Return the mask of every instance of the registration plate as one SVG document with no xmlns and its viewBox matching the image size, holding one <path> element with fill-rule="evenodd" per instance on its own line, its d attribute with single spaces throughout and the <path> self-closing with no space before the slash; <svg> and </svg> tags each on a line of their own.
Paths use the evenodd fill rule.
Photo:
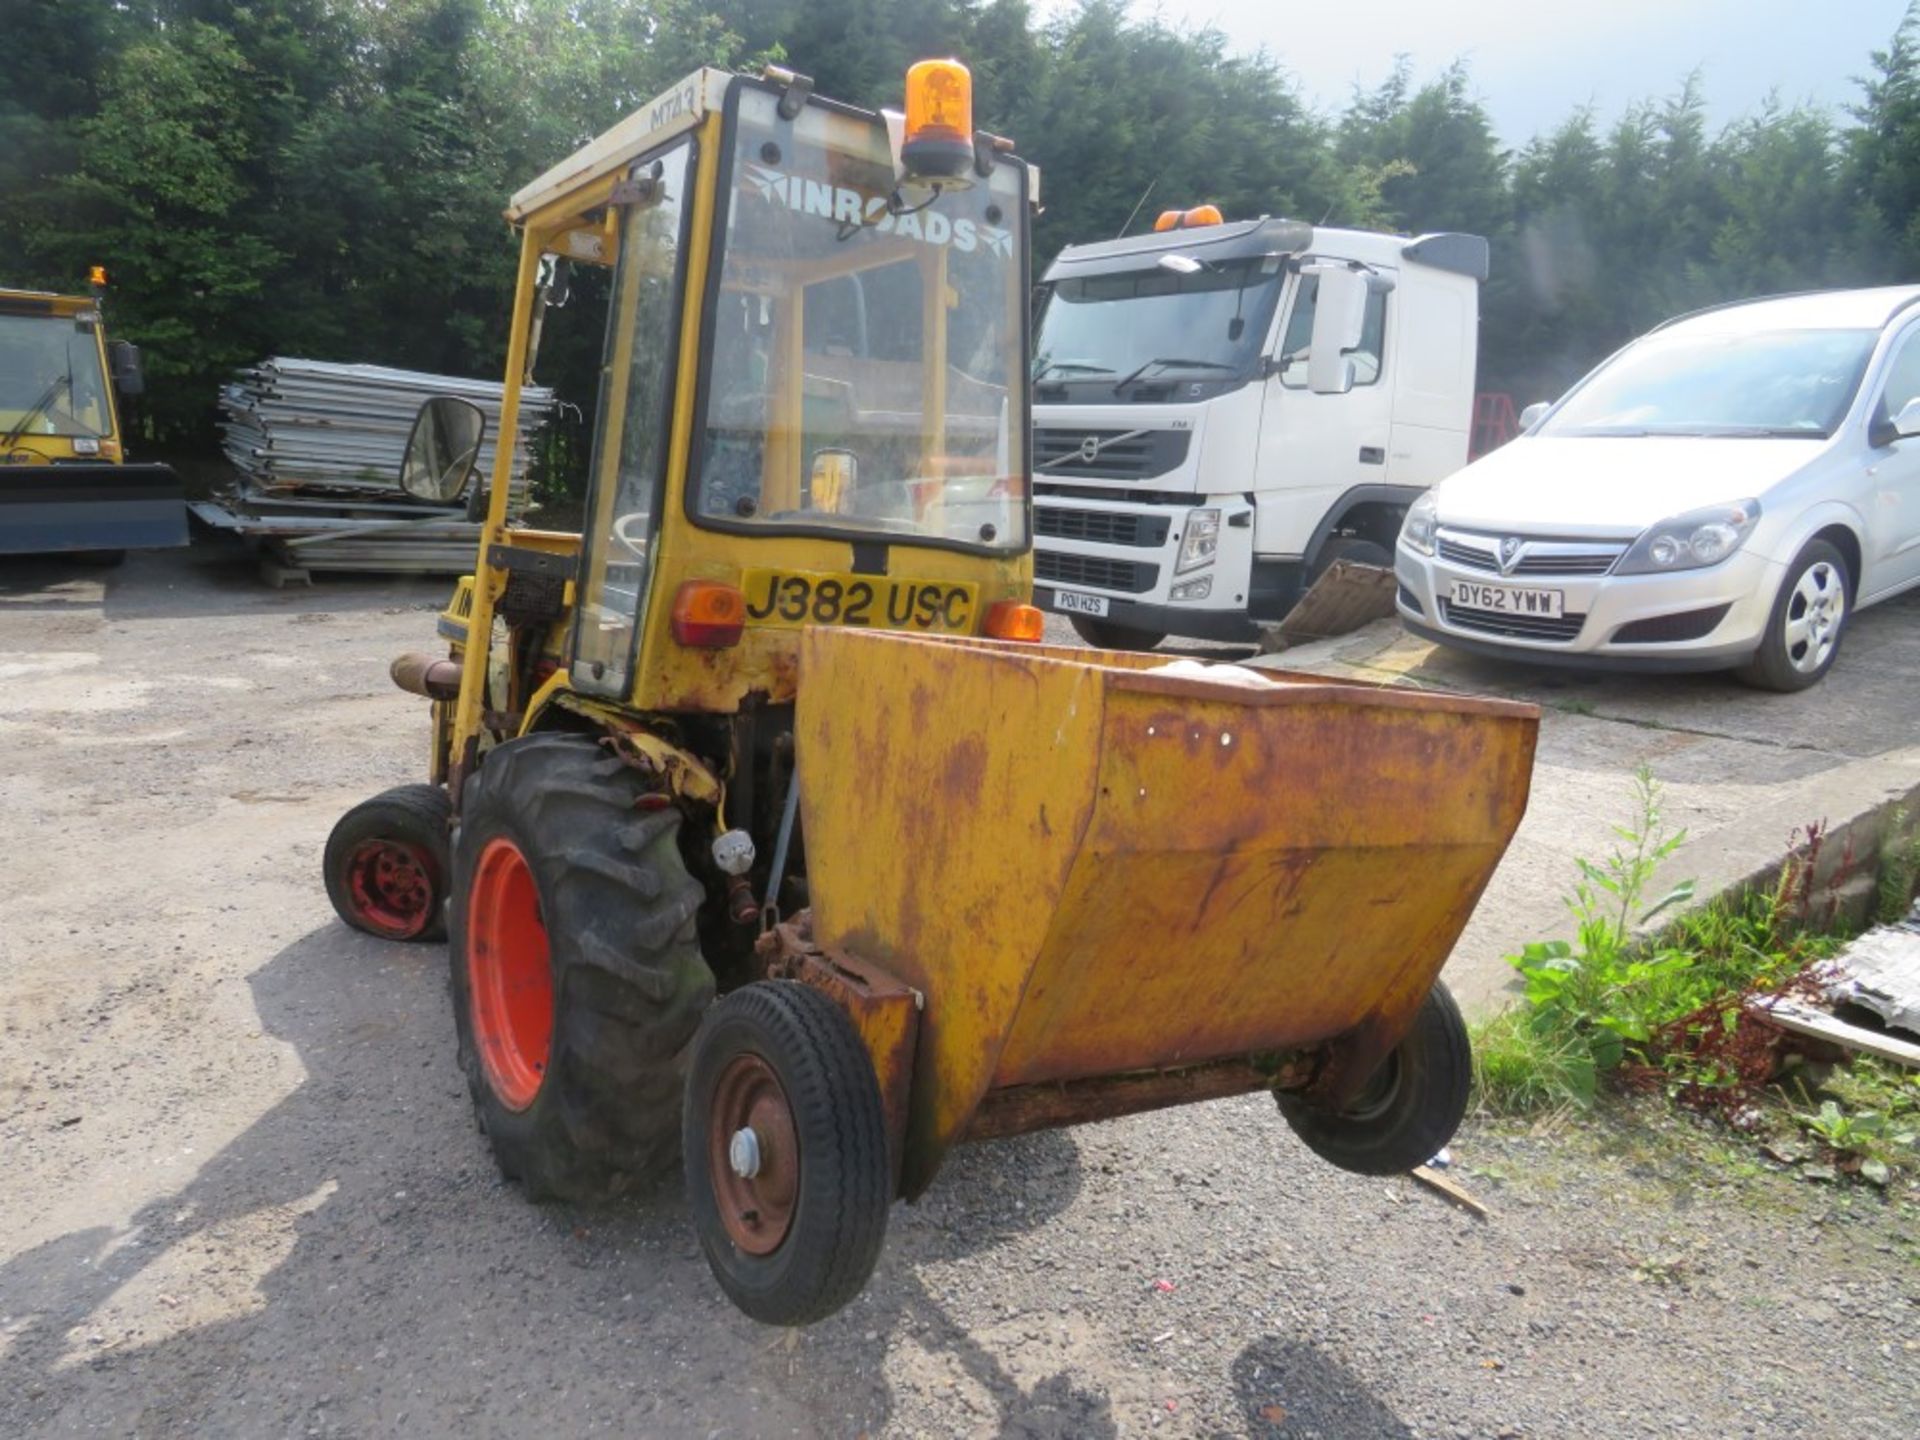
<svg viewBox="0 0 1920 1440">
<path fill-rule="evenodd" d="M 1109 598 L 1100 595 L 1070 590 L 1055 589 L 1052 593 L 1052 607 L 1058 612 L 1103 617 L 1109 614 Z"/>
<path fill-rule="evenodd" d="M 792 628 L 812 624 L 945 633 L 970 633 L 975 626 L 978 588 L 976 584 L 803 571 L 749 570 L 743 578 L 749 626 Z"/>
<path fill-rule="evenodd" d="M 1499 614 L 1548 618 L 1561 618 L 1564 607 L 1564 591 L 1513 587 L 1456 579 L 1452 583 L 1451 602 L 1456 606 Z"/>
</svg>

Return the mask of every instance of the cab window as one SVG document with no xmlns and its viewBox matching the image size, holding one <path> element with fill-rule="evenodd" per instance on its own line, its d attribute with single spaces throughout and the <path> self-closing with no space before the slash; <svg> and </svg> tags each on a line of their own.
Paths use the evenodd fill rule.
<svg viewBox="0 0 1920 1440">
<path fill-rule="evenodd" d="M 1282 342 L 1280 375 L 1281 383 L 1290 389 L 1305 389 L 1308 384 L 1308 362 L 1318 288 L 1318 276 L 1308 275 L 1301 278 Z M 1386 291 L 1369 293 L 1359 345 L 1345 352 L 1355 361 L 1355 387 L 1377 384 L 1383 369 Z"/>
</svg>

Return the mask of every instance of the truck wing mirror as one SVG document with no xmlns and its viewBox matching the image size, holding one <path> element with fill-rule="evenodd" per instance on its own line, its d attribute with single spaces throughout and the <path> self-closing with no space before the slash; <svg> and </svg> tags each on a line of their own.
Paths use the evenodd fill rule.
<svg viewBox="0 0 1920 1440">
<path fill-rule="evenodd" d="M 1309 266 L 1304 273 L 1316 274 L 1318 283 L 1308 357 L 1308 389 L 1315 394 L 1345 394 L 1354 387 L 1355 367 L 1348 353 L 1358 347 L 1363 335 L 1370 286 L 1368 273 L 1342 265 Z"/>
<path fill-rule="evenodd" d="M 121 396 L 134 397 L 144 394 L 144 377 L 141 356 L 138 347 L 127 341 L 112 341 L 109 345 L 109 359 L 114 387 Z"/>
<path fill-rule="evenodd" d="M 416 499 L 437 503 L 450 502 L 463 491 L 477 461 L 486 428 L 485 414 L 468 400 L 436 395 L 421 407 L 409 436 L 399 475 L 400 489 Z"/>
<path fill-rule="evenodd" d="M 1551 407 L 1551 402 L 1540 401 L 1529 404 L 1518 415 L 1518 426 L 1521 433 L 1530 432 L 1547 414 Z"/>
</svg>

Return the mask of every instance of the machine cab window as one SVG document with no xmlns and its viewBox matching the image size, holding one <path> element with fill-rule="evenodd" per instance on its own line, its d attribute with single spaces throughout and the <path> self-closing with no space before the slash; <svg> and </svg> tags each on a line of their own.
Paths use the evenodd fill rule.
<svg viewBox="0 0 1920 1440">
<path fill-rule="evenodd" d="M 1006 165 L 947 184 L 897 185 L 886 128 L 824 106 L 808 105 L 791 121 L 780 119 L 776 94 L 746 89 L 739 94 L 729 167 L 723 171 L 724 253 L 716 279 L 699 441 L 689 488 L 689 508 L 699 524 L 760 534 L 786 531 L 1002 551 L 1024 549 L 1024 279 L 1016 238 L 1022 172 Z"/>
</svg>

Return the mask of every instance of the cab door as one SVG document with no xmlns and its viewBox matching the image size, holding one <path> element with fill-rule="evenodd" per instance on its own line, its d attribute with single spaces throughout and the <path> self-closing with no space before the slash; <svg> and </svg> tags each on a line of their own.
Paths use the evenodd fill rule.
<svg viewBox="0 0 1920 1440">
<path fill-rule="evenodd" d="M 1254 483 L 1260 495 L 1254 547 L 1262 555 L 1301 555 L 1316 526 L 1340 496 L 1359 485 L 1390 483 L 1388 460 L 1392 420 L 1392 387 L 1387 381 L 1395 307 L 1386 287 L 1369 289 L 1358 343 L 1342 352 L 1353 368 L 1353 385 L 1342 393 L 1318 393 L 1310 384 L 1311 354 L 1320 278 L 1310 272 L 1295 274 L 1282 306 L 1262 411 Z"/>
<path fill-rule="evenodd" d="M 649 202 L 626 208 L 621 218 L 621 238 L 601 374 L 597 425 L 589 472 L 584 564 L 572 640 L 570 679 L 578 691 L 623 699 L 632 687 L 639 624 L 650 585 L 667 457 L 684 286 L 681 275 L 692 208 L 689 203 L 696 144 L 690 138 L 636 164 L 633 173 L 652 177 Z"/>
<path fill-rule="evenodd" d="M 1858 578 L 1858 592 L 1863 601 L 1920 581 L 1920 437 L 1894 437 L 1890 424 L 1908 402 L 1920 396 L 1920 323 L 1909 325 L 1895 343 L 1881 381 L 1880 392 L 1869 412 L 1866 492 L 1862 509 L 1866 522 L 1864 574 Z"/>
</svg>

